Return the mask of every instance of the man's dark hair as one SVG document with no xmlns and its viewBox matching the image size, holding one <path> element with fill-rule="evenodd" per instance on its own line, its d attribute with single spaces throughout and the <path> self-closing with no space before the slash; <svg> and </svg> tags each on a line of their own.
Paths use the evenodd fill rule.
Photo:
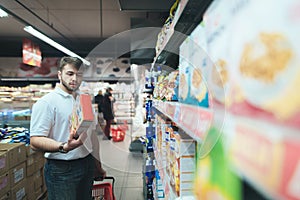
<svg viewBox="0 0 300 200">
<path fill-rule="evenodd" d="M 76 57 L 62 57 L 60 61 L 59 67 L 59 71 L 62 71 L 65 65 L 70 64 L 74 66 L 75 66 L 76 69 L 79 70 L 83 63 L 82 60 Z"/>
<path fill-rule="evenodd" d="M 109 87 L 105 90 L 108 92 L 109 92 L 113 91 L 111 87 Z"/>
</svg>

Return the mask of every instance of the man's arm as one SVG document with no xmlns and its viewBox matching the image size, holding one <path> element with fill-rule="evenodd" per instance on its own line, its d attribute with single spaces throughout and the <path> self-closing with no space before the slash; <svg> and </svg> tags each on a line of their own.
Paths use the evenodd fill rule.
<svg viewBox="0 0 300 200">
<path fill-rule="evenodd" d="M 61 142 L 58 142 L 52 139 L 46 137 L 40 136 L 31 136 L 30 139 L 30 145 L 32 149 L 37 151 L 54 152 L 58 152 Z"/>
<path fill-rule="evenodd" d="M 53 139 L 42 136 L 31 136 L 30 139 L 30 144 L 32 149 L 46 152 L 57 152 L 59 151 L 59 147 L 62 143 L 63 142 L 53 140 Z M 67 142 L 63 145 L 63 149 L 66 151 L 70 151 L 82 145 L 84 140 L 86 136 L 86 133 L 82 133 L 77 139 L 74 138 L 74 134 L 71 133 L 69 138 Z"/>
<path fill-rule="evenodd" d="M 92 143 L 92 148 L 93 150 L 92 155 L 94 156 L 95 160 L 96 171 L 94 177 L 95 175 L 95 180 L 104 180 L 102 179 L 106 177 L 106 171 L 103 169 L 100 157 L 100 149 L 99 140 L 95 132 L 93 131 L 91 135 Z"/>
</svg>

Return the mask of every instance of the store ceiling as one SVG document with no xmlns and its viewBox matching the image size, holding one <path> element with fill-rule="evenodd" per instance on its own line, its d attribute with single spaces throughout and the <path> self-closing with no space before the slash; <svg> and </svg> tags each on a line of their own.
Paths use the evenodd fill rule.
<svg viewBox="0 0 300 200">
<path fill-rule="evenodd" d="M 12 14 L 7 18 L 0 18 L 0 57 L 13 56 L 21 56 L 22 39 L 25 37 L 31 39 L 39 45 L 44 56 L 57 56 L 64 55 L 45 43 L 34 38 L 22 29 L 28 23 L 56 41 L 59 42 L 76 53 L 84 57 L 98 44 L 102 41 L 110 37 L 136 27 L 151 26 L 161 27 L 169 14 L 170 8 L 175 0 L 84 0 L 21 0 L 0 0 L 0 7 Z M 130 46 L 130 40 L 125 38 L 123 42 Z M 108 55 L 116 52 L 106 52 Z"/>
</svg>

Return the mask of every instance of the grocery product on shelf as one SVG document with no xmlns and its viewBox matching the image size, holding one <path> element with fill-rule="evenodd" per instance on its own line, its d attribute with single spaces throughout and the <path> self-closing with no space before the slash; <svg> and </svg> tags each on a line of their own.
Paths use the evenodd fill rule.
<svg viewBox="0 0 300 200">
<path fill-rule="evenodd" d="M 180 55 L 179 60 L 179 102 L 192 105 L 204 107 L 209 107 L 209 99 L 207 82 L 204 76 L 206 73 L 206 61 L 204 61 L 206 53 L 202 52 L 200 48 L 197 48 L 197 46 L 189 36 L 182 44 L 179 51 Z M 193 56 L 193 62 L 191 60 Z"/>
<path fill-rule="evenodd" d="M 29 130 L 27 128 L 21 127 L 9 127 L 5 128 L 0 128 L 0 143 L 18 143 L 23 142 L 21 143 L 29 144 L 30 138 L 29 134 Z"/>
<path fill-rule="evenodd" d="M 178 93 L 179 79 L 178 70 L 177 70 L 170 72 L 171 73 L 163 77 L 159 77 L 155 87 L 153 91 L 153 94 L 154 98 L 162 100 L 173 101 L 178 101 Z"/>
<path fill-rule="evenodd" d="M 230 163 L 228 158 L 229 156 L 225 147 L 224 143 L 222 139 L 220 139 L 206 157 L 201 159 L 197 159 L 197 167 L 195 179 L 194 191 L 197 199 L 206 200 L 214 199 L 235 200 L 240 200 L 242 196 L 241 193 L 241 181 L 239 178 L 231 169 Z M 209 130 L 209 134 L 214 134 L 219 135 L 218 131 L 220 131 L 213 127 Z"/>
<path fill-rule="evenodd" d="M 193 195 L 193 184 L 194 174 L 196 166 L 196 141 L 186 134 L 181 131 L 179 132 L 175 124 L 169 120 L 158 116 L 156 122 L 156 127 L 157 127 L 154 139 L 154 151 L 156 163 L 156 168 L 158 172 L 162 178 L 162 189 L 167 199 L 182 197 Z"/>
<path fill-rule="evenodd" d="M 172 163 L 174 168 L 173 173 L 174 178 L 175 176 L 175 190 L 178 196 L 186 196 L 191 195 L 193 194 L 192 189 L 194 187 L 193 182 L 194 175 L 196 167 L 196 142 L 192 138 L 187 135 L 183 133 L 179 133 L 181 134 L 175 134 L 174 143 L 174 161 L 171 160 L 171 164 Z"/>
<path fill-rule="evenodd" d="M 189 47 L 190 45 L 190 41 L 188 37 L 181 45 L 180 48 L 179 53 L 180 51 L 179 64 L 179 91 L 178 89 L 179 97 L 178 101 L 184 103 L 188 100 L 187 99 L 190 87 L 189 86 L 190 79 L 189 72 L 189 64 L 187 60 L 189 53 L 188 53 L 190 49 Z"/>
<path fill-rule="evenodd" d="M 156 56 L 158 56 L 164 48 L 169 39 L 169 38 L 174 27 L 171 27 L 172 23 L 173 25 L 177 22 L 173 22 L 175 13 L 177 12 L 178 5 L 180 1 L 178 0 L 176 0 L 170 9 L 169 16 L 165 22 L 162 28 L 160 34 L 159 32 L 158 36 L 155 49 L 156 51 Z M 175 19 L 176 21 L 178 20 L 176 19 Z"/>
<path fill-rule="evenodd" d="M 246 2 L 235 10 L 235 16 L 232 24 L 234 33 L 238 31 L 241 33 L 231 39 L 231 45 L 229 59 L 231 68 L 229 72 L 231 76 L 230 83 L 233 87 L 231 92 L 232 100 L 231 111 L 239 115 L 243 115 L 251 117 L 255 116 L 267 121 L 285 126 L 292 126 L 298 129 L 300 128 L 300 100 L 299 95 L 294 92 L 298 89 L 300 73 L 299 63 L 300 49 L 298 41 L 299 23 L 299 17 L 293 14 L 295 9 L 299 6 L 299 2 L 294 0 L 285 1 L 277 4 L 269 0 L 262 3 L 252 1 Z M 255 14 L 249 20 L 249 14 L 255 12 Z M 266 16 L 266 8 L 269 8 L 268 16 Z"/>
<path fill-rule="evenodd" d="M 198 199 L 241 199 L 242 193 L 240 179 L 247 182 L 264 197 L 278 199 L 300 199 L 300 194 L 296 183 L 299 176 L 299 156 L 295 153 L 300 146 L 299 129 L 299 99 L 296 87 L 299 81 L 299 50 L 297 39 L 299 17 L 296 13 L 299 9 L 299 2 L 290 0 L 276 4 L 270 0 L 262 2 L 254 1 L 240 1 L 228 2 L 224 0 L 217 0 L 212 3 L 203 16 L 203 22 L 188 36 L 179 44 L 179 91 L 178 98 L 179 102 L 162 102 L 159 95 L 153 104 L 163 118 L 168 118 L 174 121 L 187 133 L 199 142 L 197 154 L 197 178 L 195 183 L 199 185 L 200 191 L 194 188 Z M 156 156 L 161 159 L 158 163 L 167 170 L 159 170 L 160 177 L 165 177 L 171 184 L 164 184 L 164 193 L 166 200 L 172 196 L 172 187 L 177 176 L 171 173 L 174 169 L 174 165 L 167 164 L 173 159 L 173 146 L 174 134 L 167 134 L 170 126 L 158 117 L 157 132 L 155 140 Z M 202 79 L 206 81 L 208 105 L 201 104 L 201 84 Z M 159 60 L 154 59 L 154 63 L 167 61 L 168 57 L 161 52 Z M 164 50 L 172 43 L 172 39 L 178 38 L 170 36 Z M 160 90 L 165 89 L 160 85 L 155 85 Z M 198 97 L 198 101 L 190 102 Z"/>
<path fill-rule="evenodd" d="M 206 77 L 208 84 L 209 89 L 213 99 L 224 104 L 229 102 L 230 98 L 228 95 L 230 85 L 229 84 L 229 76 L 228 71 L 230 66 L 229 63 L 229 49 L 231 48 L 230 43 L 230 38 L 233 37 L 231 29 L 232 25 L 233 15 L 232 11 L 234 6 L 240 2 L 229 2 L 222 0 L 217 1 L 213 1 L 212 3 L 206 11 L 203 17 L 203 21 L 204 25 L 200 32 L 204 32 L 206 42 L 202 42 L 207 49 L 207 60 L 206 60 L 209 70 Z"/>
</svg>

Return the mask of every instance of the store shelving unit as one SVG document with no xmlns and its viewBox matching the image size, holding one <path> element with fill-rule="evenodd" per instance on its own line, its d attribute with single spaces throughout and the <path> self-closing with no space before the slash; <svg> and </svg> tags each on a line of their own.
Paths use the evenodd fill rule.
<svg viewBox="0 0 300 200">
<path fill-rule="evenodd" d="M 14 127 L 24 127 L 29 128 L 30 120 L 30 116 L 32 105 L 42 96 L 52 90 L 50 86 L 46 87 L 39 87 L 38 88 L 36 84 L 34 87 L 0 87 L 0 112 L 1 126 L 6 125 Z"/>
<path fill-rule="evenodd" d="M 162 161 L 161 155 L 156 151 L 153 152 L 155 152 L 155 156 L 156 164 L 155 162 L 156 167 L 158 170 L 161 177 L 163 188 L 164 191 L 169 191 L 170 196 L 169 199 L 174 199 L 178 198 L 175 191 L 174 187 L 170 186 L 170 178 L 166 171 L 166 165 L 165 167 Z"/>
<path fill-rule="evenodd" d="M 267 120 L 258 116 L 249 116 L 237 113 L 228 107 L 228 112 L 224 121 L 225 126 L 223 131 L 226 142 L 229 146 L 227 150 L 230 157 L 230 162 L 233 172 L 246 182 L 263 196 L 268 199 L 300 199 L 300 188 L 296 181 L 300 179 L 300 157 L 298 152 L 300 151 L 300 143 L 299 126 L 295 126 L 283 125 L 282 122 L 273 119 Z M 212 1 L 203 1 L 185 0 L 180 2 L 174 18 L 157 50 L 152 66 L 163 64 L 168 65 L 169 60 L 178 59 L 178 49 L 181 44 L 202 20 L 203 13 Z M 215 117 L 218 113 L 217 109 L 196 107 L 176 102 L 165 102 L 157 100 L 152 104 L 160 113 L 170 119 L 194 139 L 201 143 L 206 137 L 206 133 Z M 158 165 L 161 166 L 160 155 L 156 153 L 155 155 Z M 196 118 L 199 123 L 193 124 Z M 170 65 L 175 69 L 178 65 Z"/>
<path fill-rule="evenodd" d="M 183 0 L 180 1 L 172 22 L 165 33 L 161 33 L 163 38 L 160 44 L 156 48 L 156 55 L 152 64 L 152 71 L 156 64 L 157 65 L 164 64 L 176 68 L 179 63 L 179 48 L 182 43 L 194 29 L 202 21 L 202 17 L 204 12 L 211 2 L 211 0 L 204 0 L 200 1 L 194 0 Z M 205 137 L 206 132 L 211 124 L 213 116 L 211 111 L 209 109 L 183 104 L 176 102 L 166 102 L 155 100 L 153 103 L 153 107 L 162 115 L 176 123 L 176 125 L 194 139 L 200 143 Z M 184 198 L 176 195 L 174 188 L 169 185 L 170 179 L 167 174 L 163 163 L 161 157 L 158 152 L 154 151 L 155 155 L 156 166 L 163 181 L 163 188 L 165 193 L 169 193 L 169 199 Z M 193 119 L 196 116 L 200 117 L 197 124 Z M 187 198 L 195 198 L 190 196 Z"/>
<path fill-rule="evenodd" d="M 290 198 L 299 199 L 300 195 L 296 181 L 300 179 L 300 156 L 296 154 L 300 149 L 300 139 L 299 130 L 294 127 L 288 127 L 268 121 L 243 116 L 231 115 L 228 120 L 233 121 L 229 128 L 225 129 L 225 134 L 228 138 L 230 145 L 229 152 L 231 156 L 231 162 L 234 172 L 247 182 L 267 199 L 288 199 Z"/>
<path fill-rule="evenodd" d="M 153 64 L 163 64 L 168 65 L 172 61 L 176 60 L 177 62 L 171 64 L 170 66 L 174 66 L 174 64 L 178 63 L 179 47 L 186 38 L 198 25 L 202 20 L 203 14 L 212 1 L 213 0 L 181 0 L 178 5 L 174 18 L 170 26 L 168 27 L 163 39 L 158 48 L 154 59 Z"/>
<path fill-rule="evenodd" d="M 134 94 L 129 92 L 122 91 L 113 91 L 113 95 L 115 99 L 114 105 L 114 109 L 115 119 L 118 121 L 123 121 L 125 120 L 129 123 L 131 123 L 132 119 L 135 115 L 135 110 Z"/>
<path fill-rule="evenodd" d="M 23 87 L 27 86 L 31 84 L 46 84 L 50 83 L 55 86 L 55 84 L 59 82 L 60 81 L 56 78 L 42 78 L 34 77 L 30 78 L 20 77 L 1 77 L 0 80 L 0 85 L 2 86 L 19 87 Z"/>
<path fill-rule="evenodd" d="M 172 102 L 154 101 L 154 102 L 153 106 L 164 115 L 166 116 L 178 125 L 181 129 L 197 141 L 200 142 L 205 138 L 205 135 L 211 124 L 213 118 L 213 114 L 212 111 L 206 108 L 198 107 L 190 105 L 180 103 L 176 102 Z M 195 123 L 195 116 L 197 116 L 197 123 Z"/>
</svg>

